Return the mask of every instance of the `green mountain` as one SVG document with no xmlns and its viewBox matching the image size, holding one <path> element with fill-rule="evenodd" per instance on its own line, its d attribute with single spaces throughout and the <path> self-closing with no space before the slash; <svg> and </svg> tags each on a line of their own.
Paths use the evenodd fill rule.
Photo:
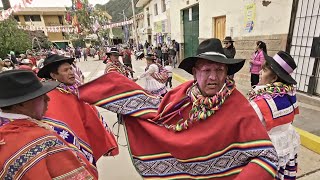
<svg viewBox="0 0 320 180">
<path fill-rule="evenodd" d="M 112 17 L 112 22 L 119 22 L 123 21 L 124 18 L 122 14 L 124 9 L 124 12 L 127 18 L 132 17 L 133 13 L 132 12 L 132 7 L 131 0 L 109 0 L 108 3 L 107 3 L 103 5 L 97 4 L 95 7 L 101 10 L 106 10 Z M 143 9 L 144 8 L 139 8 L 135 7 L 135 12 L 136 14 L 140 13 Z M 138 1 L 139 0 L 134 0 L 134 4 L 136 4 Z"/>
</svg>

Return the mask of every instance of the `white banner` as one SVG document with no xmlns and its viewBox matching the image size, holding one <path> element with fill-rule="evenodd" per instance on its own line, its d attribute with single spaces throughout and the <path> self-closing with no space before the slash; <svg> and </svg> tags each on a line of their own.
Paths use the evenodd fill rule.
<svg viewBox="0 0 320 180">
<path fill-rule="evenodd" d="M 6 10 L 2 10 L 1 14 L 0 15 L 0 21 L 4 21 L 4 20 L 8 19 L 13 12 L 17 12 L 21 10 L 23 8 L 27 7 L 27 5 L 32 3 L 32 0 L 21 0 L 21 2 Z"/>
</svg>

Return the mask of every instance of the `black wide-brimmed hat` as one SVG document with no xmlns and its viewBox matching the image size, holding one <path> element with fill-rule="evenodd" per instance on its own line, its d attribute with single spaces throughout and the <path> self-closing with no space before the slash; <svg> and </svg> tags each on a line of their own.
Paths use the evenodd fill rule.
<svg viewBox="0 0 320 180">
<path fill-rule="evenodd" d="M 38 77 L 43 78 L 50 78 L 50 70 L 52 66 L 53 65 L 57 63 L 63 62 L 64 61 L 70 63 L 68 64 L 72 64 L 74 60 L 74 58 L 67 57 L 55 54 L 53 54 L 49 56 L 44 60 L 44 66 L 40 69 L 38 73 L 37 72 Z"/>
<path fill-rule="evenodd" d="M 148 60 L 151 60 L 155 61 L 156 60 L 156 56 L 153 54 L 148 54 L 144 57 Z"/>
<path fill-rule="evenodd" d="M 32 71 L 26 70 L 12 70 L 10 71 L 6 71 L 0 74 L 0 108 L 17 104 L 33 99 L 45 94 L 53 89 L 59 85 L 59 82 L 51 81 L 53 82 L 47 82 L 41 83 L 37 77 Z"/>
<path fill-rule="evenodd" d="M 223 41 L 224 42 L 234 42 L 231 37 L 232 36 L 226 36 Z"/>
<path fill-rule="evenodd" d="M 292 78 L 290 74 L 295 70 L 297 66 L 294 60 L 290 54 L 286 52 L 282 51 L 279 51 L 275 56 L 271 57 L 264 53 L 265 58 L 267 62 L 270 66 L 271 68 L 277 76 L 289 84 L 297 84 L 297 82 Z"/>
<path fill-rule="evenodd" d="M 179 68 L 183 69 L 189 73 L 192 74 L 192 69 L 195 65 L 196 61 L 199 59 L 203 59 L 219 63 L 226 64 L 228 67 L 227 75 L 232 75 L 239 71 L 243 66 L 245 62 L 244 59 L 238 59 L 228 58 L 225 56 L 223 48 L 220 40 L 215 38 L 211 38 L 204 41 L 199 45 L 197 51 L 197 55 L 195 56 L 190 57 L 186 58 L 180 63 Z"/>
<path fill-rule="evenodd" d="M 106 53 L 109 57 L 111 54 L 114 55 L 118 56 L 122 56 L 119 52 L 117 48 L 115 47 L 111 47 L 110 51 Z"/>
</svg>

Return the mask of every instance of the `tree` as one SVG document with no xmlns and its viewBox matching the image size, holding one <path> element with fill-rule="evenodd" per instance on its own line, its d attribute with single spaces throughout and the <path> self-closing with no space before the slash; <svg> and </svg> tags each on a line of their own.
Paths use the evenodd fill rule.
<svg viewBox="0 0 320 180">
<path fill-rule="evenodd" d="M 8 10 L 7 9 L 11 8 L 10 0 L 1 0 L 2 2 L 2 3 L 4 10 Z"/>
<path fill-rule="evenodd" d="M 0 22 L 0 57 L 4 57 L 11 51 L 13 51 L 17 53 L 25 53 L 26 50 L 31 48 L 32 47 L 31 42 L 31 40 L 28 35 L 24 30 L 18 29 L 17 23 L 14 19 L 10 18 L 8 19 Z"/>
<path fill-rule="evenodd" d="M 48 39 L 48 38 L 43 31 L 28 31 L 29 38 L 32 40 L 34 38 L 35 38 L 39 41 L 37 42 L 34 42 L 33 46 L 35 47 L 33 48 L 38 48 L 38 44 L 37 43 L 39 42 L 40 47 L 43 48 L 48 49 L 52 44 Z"/>
</svg>

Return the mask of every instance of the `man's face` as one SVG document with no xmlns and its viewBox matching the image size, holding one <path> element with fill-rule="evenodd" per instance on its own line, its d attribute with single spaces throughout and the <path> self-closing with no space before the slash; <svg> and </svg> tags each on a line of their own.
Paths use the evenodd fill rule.
<svg viewBox="0 0 320 180">
<path fill-rule="evenodd" d="M 227 48 L 231 46 L 231 42 L 224 42 L 225 49 L 226 48 Z"/>
<path fill-rule="evenodd" d="M 119 56 L 114 54 L 111 54 L 110 57 L 111 61 L 118 61 L 119 60 Z"/>
<path fill-rule="evenodd" d="M 50 101 L 50 99 L 46 94 L 41 96 L 40 96 L 34 99 L 21 103 L 21 106 L 19 107 L 24 114 L 31 117 L 35 119 L 41 120 L 48 108 L 48 101 Z"/>
<path fill-rule="evenodd" d="M 224 84 L 227 77 L 227 66 L 224 64 L 214 62 L 207 60 L 202 59 L 198 59 L 194 68 L 193 67 L 193 72 L 194 78 L 197 82 L 200 90 L 203 96 L 205 96 L 209 97 L 213 96 L 220 91 Z"/>
<path fill-rule="evenodd" d="M 76 81 L 75 78 L 74 72 L 72 66 L 67 62 L 66 62 L 62 64 L 58 67 L 58 71 L 56 75 L 56 73 L 50 73 L 51 77 L 56 80 L 67 85 L 74 85 Z"/>
</svg>

